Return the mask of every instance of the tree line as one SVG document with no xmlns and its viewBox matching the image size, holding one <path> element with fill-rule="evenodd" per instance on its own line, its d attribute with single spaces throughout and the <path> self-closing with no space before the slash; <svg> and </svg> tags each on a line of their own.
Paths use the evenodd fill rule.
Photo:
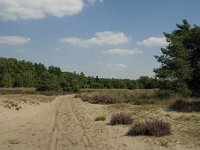
<svg viewBox="0 0 200 150">
<path fill-rule="evenodd" d="M 114 89 L 134 89 L 139 88 L 143 89 L 144 88 L 149 89 L 158 87 L 157 83 L 157 79 L 146 76 L 141 76 L 138 80 L 122 79 L 117 79 L 99 78 L 98 76 L 94 77 L 87 76 L 82 72 L 79 74 L 75 72 L 66 72 L 62 71 L 59 67 L 51 66 L 47 67 L 41 63 L 34 63 L 27 61 L 22 60 L 22 61 L 12 58 L 0 58 L 0 87 L 10 88 L 15 87 L 23 87 L 27 88 L 34 87 L 40 91 L 57 91 L 76 92 L 80 90 L 78 89 L 85 88 L 101 89 L 105 88 L 110 89 L 116 88 Z"/>
</svg>

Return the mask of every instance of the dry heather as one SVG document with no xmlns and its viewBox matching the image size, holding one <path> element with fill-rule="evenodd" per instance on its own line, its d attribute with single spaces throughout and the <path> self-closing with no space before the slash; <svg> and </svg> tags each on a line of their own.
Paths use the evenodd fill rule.
<svg viewBox="0 0 200 150">
<path fill-rule="evenodd" d="M 80 98 L 84 101 L 88 101 L 90 103 L 100 104 L 104 104 L 123 103 L 130 103 L 138 105 L 145 104 L 154 104 L 154 101 L 152 101 L 153 97 L 154 93 L 155 95 L 155 90 L 149 89 L 142 90 L 140 89 L 135 90 L 117 89 L 104 89 L 102 90 L 93 90 L 77 94 L 76 97 L 76 98 Z"/>
<path fill-rule="evenodd" d="M 120 124 L 125 125 L 132 124 L 133 123 L 133 119 L 129 114 L 121 113 L 123 112 L 115 114 L 111 117 L 110 124 L 112 125 L 116 125 Z"/>
<path fill-rule="evenodd" d="M 177 147 L 180 145 L 186 149 L 192 149 L 196 150 L 200 148 L 200 114 L 196 112 L 185 113 L 181 112 L 172 111 L 168 109 L 168 105 L 164 105 L 164 103 L 160 103 L 162 104 L 148 105 L 143 105 L 121 104 L 117 104 L 107 105 L 106 107 L 108 114 L 106 115 L 110 114 L 110 117 L 114 114 L 118 112 L 125 112 L 129 114 L 134 118 L 134 122 L 148 122 L 150 121 L 159 119 L 169 123 L 171 127 L 171 135 L 157 138 L 153 137 L 147 137 L 143 136 L 133 137 L 135 138 L 145 142 L 157 144 L 166 147 L 170 149 L 179 149 L 175 147 Z"/>
<path fill-rule="evenodd" d="M 154 136 L 168 135 L 169 136 L 158 137 L 138 136 L 133 138 L 150 143 L 153 145 L 160 145 L 169 149 L 180 149 L 177 147 L 184 147 L 184 149 L 200 149 L 200 116 L 199 112 L 191 112 L 187 113 L 174 111 L 169 107 L 177 101 L 175 100 L 183 98 L 177 95 L 173 97 L 169 97 L 166 99 L 160 99 L 154 95 L 156 91 L 152 90 L 96 90 L 77 95 L 77 97 L 82 98 L 82 100 L 87 101 L 95 96 L 104 95 L 112 97 L 116 99 L 116 103 L 103 106 L 108 111 L 104 114 L 109 118 L 112 118 L 112 115 L 121 112 L 128 114 L 130 114 L 133 119 L 134 117 L 134 123 L 149 122 L 153 120 L 162 120 L 164 123 L 164 127 L 162 123 L 156 124 L 156 126 L 159 125 L 162 129 L 166 129 L 164 134 L 160 134 L 163 132 L 158 132 L 159 134 Z M 193 102 L 187 105 L 194 107 Z M 112 128 L 118 128 L 121 130 L 119 125 Z M 127 132 L 129 128 L 124 127 L 126 131 Z M 132 105 L 136 103 L 138 105 Z"/>
</svg>

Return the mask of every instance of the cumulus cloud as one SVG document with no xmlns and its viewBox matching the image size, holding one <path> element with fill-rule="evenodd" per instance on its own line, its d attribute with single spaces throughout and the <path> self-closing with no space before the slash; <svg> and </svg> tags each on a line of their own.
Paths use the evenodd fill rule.
<svg viewBox="0 0 200 150">
<path fill-rule="evenodd" d="M 13 20 L 11 21 L 19 20 L 34 19 L 38 19 L 43 18 L 48 15 L 51 16 L 62 17 L 66 15 L 70 16 L 78 13 L 81 12 L 84 6 L 84 4 L 83 0 L 0 0 L 0 20 Z"/>
<path fill-rule="evenodd" d="M 164 46 L 168 44 L 165 37 L 151 37 L 149 38 L 144 40 L 140 42 L 137 42 L 138 45 L 146 46 L 147 47 L 160 46 Z"/>
<path fill-rule="evenodd" d="M 25 44 L 29 42 L 30 42 L 31 39 L 26 37 L 18 36 L 0 36 L 0 45 L 18 45 Z"/>
<path fill-rule="evenodd" d="M 106 69 L 112 70 L 121 69 L 119 70 L 124 69 L 128 68 L 128 66 L 124 64 L 120 64 L 122 63 L 118 64 L 110 63 L 101 61 L 97 63 L 99 64 L 98 65 L 101 67 L 105 68 Z"/>
<path fill-rule="evenodd" d="M 142 54 L 143 52 L 143 51 L 135 49 L 112 49 L 108 50 L 102 51 L 103 54 L 116 55 L 128 56 L 133 55 Z"/>
<path fill-rule="evenodd" d="M 117 32 L 106 31 L 102 32 L 99 32 L 95 33 L 94 37 L 93 37 L 89 39 L 83 39 L 76 37 L 66 37 L 62 39 L 61 40 L 62 43 L 72 44 L 73 45 L 83 47 L 88 47 L 96 45 L 100 46 L 103 45 L 116 45 L 128 43 L 131 40 L 122 32 Z"/>
</svg>

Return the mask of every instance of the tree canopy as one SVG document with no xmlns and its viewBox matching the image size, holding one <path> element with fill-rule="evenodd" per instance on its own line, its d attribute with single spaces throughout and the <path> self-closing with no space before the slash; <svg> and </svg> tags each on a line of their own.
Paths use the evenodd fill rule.
<svg viewBox="0 0 200 150">
<path fill-rule="evenodd" d="M 161 63 L 161 67 L 154 70 L 155 74 L 156 72 L 156 78 L 157 76 L 160 80 L 160 88 L 163 89 L 173 90 L 174 91 L 180 93 L 184 95 L 188 95 L 191 94 L 195 96 L 200 96 L 200 40 L 200 27 L 196 25 L 195 24 L 192 28 L 190 24 L 189 24 L 187 20 L 183 20 L 182 24 L 177 24 L 176 27 L 178 28 L 170 33 L 164 33 L 165 36 L 168 43 L 167 47 L 161 48 L 162 54 L 161 56 L 155 56 L 156 60 Z"/>
<path fill-rule="evenodd" d="M 124 89 L 147 88 L 155 88 L 154 82 L 157 81 L 153 78 L 147 77 L 142 77 L 137 80 L 123 79 L 117 79 L 99 78 L 98 76 L 94 77 L 87 76 L 82 72 L 79 74 L 75 72 L 64 72 L 58 67 L 53 66 L 49 66 L 48 68 L 44 65 L 40 63 L 32 63 L 24 60 L 20 61 L 13 58 L 0 58 L 0 87 L 23 87 L 27 88 L 30 87 L 34 87 L 40 91 L 55 91 L 76 92 L 82 88 L 95 88 L 93 89 L 101 88 L 105 88 L 109 89 L 113 88 L 120 89 Z"/>
</svg>

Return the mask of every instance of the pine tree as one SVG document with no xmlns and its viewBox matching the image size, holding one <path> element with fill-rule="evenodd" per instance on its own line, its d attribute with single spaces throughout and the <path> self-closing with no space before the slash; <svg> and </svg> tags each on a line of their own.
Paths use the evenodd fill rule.
<svg viewBox="0 0 200 150">
<path fill-rule="evenodd" d="M 166 39 L 169 44 L 165 48 L 161 48 L 162 54 L 161 56 L 155 56 L 156 60 L 161 63 L 161 67 L 157 69 L 154 70 L 154 71 L 161 82 L 160 88 L 163 89 L 169 89 L 182 94 L 187 95 L 191 93 L 191 91 L 193 95 L 197 96 L 198 91 L 200 91 L 200 78 L 199 80 L 200 74 L 200 68 L 198 64 L 200 64 L 200 28 L 197 26 L 191 27 L 187 20 L 183 20 L 183 24 L 181 25 L 177 24 L 177 29 L 170 33 L 164 33 Z"/>
</svg>

